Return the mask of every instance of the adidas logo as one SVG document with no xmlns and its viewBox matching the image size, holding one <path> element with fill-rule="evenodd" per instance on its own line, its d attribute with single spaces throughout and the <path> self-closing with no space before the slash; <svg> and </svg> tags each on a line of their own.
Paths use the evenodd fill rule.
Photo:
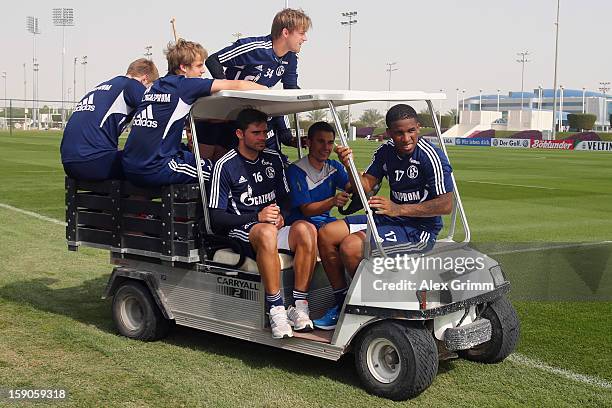
<svg viewBox="0 0 612 408">
<path fill-rule="evenodd" d="M 93 103 L 94 95 L 93 93 L 88 97 L 84 98 L 81 102 L 79 102 L 75 108 L 74 112 L 87 111 L 93 111 L 95 110 L 95 106 Z"/>
<path fill-rule="evenodd" d="M 139 126 L 153 128 L 157 128 L 158 122 L 153 118 L 152 105 L 149 105 L 135 116 L 133 123 L 133 126 Z"/>
<path fill-rule="evenodd" d="M 247 179 L 243 176 L 241 176 L 238 182 L 239 183 L 243 183 L 247 182 Z"/>
<path fill-rule="evenodd" d="M 263 65 L 259 65 L 254 68 L 260 71 L 264 70 L 263 69 Z"/>
</svg>

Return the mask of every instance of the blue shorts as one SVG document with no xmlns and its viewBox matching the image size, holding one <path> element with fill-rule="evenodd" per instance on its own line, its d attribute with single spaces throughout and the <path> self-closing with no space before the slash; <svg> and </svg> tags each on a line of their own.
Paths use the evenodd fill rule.
<svg viewBox="0 0 612 408">
<path fill-rule="evenodd" d="M 96 180 L 119 179 L 123 179 L 124 175 L 122 165 L 122 155 L 123 151 L 113 151 L 115 152 L 110 152 L 96 159 L 87 161 L 63 163 L 63 165 L 66 175 L 74 179 L 81 180 Z"/>
<path fill-rule="evenodd" d="M 161 168 L 159 172 L 150 174 L 138 174 L 125 172 L 126 178 L 132 183 L 143 186 L 156 186 L 176 184 L 198 183 L 197 170 L 195 166 L 195 158 L 194 154 L 188 151 L 182 151 L 173 157 Z M 201 165 L 205 182 L 210 181 L 213 164 L 211 160 L 207 159 L 201 159 Z"/>
<path fill-rule="evenodd" d="M 248 257 L 255 259 L 256 255 L 254 249 L 249 240 L 249 234 L 251 229 L 259 223 L 255 222 L 251 222 L 231 229 L 227 234 L 229 237 L 236 240 L 240 245 L 243 254 Z M 289 240 L 289 236 L 290 226 L 285 226 L 277 231 L 277 247 L 280 252 L 290 253 Z"/>
<path fill-rule="evenodd" d="M 417 253 L 426 252 L 432 248 L 436 239 L 436 235 L 426 231 L 415 228 L 404 223 L 400 219 L 384 216 L 379 216 L 375 215 L 374 218 L 379 235 L 383 240 L 382 245 L 385 249 L 386 255 Z M 344 219 L 349 229 L 350 234 L 360 231 L 365 231 L 367 227 L 367 217 L 364 215 L 351 215 Z M 372 235 L 370 244 L 372 249 L 377 248 Z"/>
</svg>

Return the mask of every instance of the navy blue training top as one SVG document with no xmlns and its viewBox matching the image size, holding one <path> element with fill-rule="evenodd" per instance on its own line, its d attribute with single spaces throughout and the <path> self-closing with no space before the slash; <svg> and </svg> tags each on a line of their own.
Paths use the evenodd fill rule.
<svg viewBox="0 0 612 408">
<path fill-rule="evenodd" d="M 146 89 L 139 81 L 123 76 L 118 76 L 98 85 L 86 94 L 82 100 L 78 103 L 65 128 L 60 148 L 62 163 L 84 162 L 97 159 L 111 152 L 116 152 L 120 135 L 130 121 L 136 108 L 139 104 Z"/>
</svg>

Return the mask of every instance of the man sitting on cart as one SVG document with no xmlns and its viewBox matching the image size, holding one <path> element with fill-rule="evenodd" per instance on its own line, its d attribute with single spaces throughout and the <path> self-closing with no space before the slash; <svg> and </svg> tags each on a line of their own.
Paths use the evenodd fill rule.
<svg viewBox="0 0 612 408">
<path fill-rule="evenodd" d="M 350 186 L 347 172 L 342 164 L 335 160 L 330 160 L 329 157 L 334 148 L 335 130 L 328 122 L 315 122 L 308 130 L 307 139 L 308 149 L 308 155 L 290 165 L 287 170 L 287 174 L 290 186 L 290 192 L 292 208 L 286 223 L 291 224 L 295 221 L 302 219 L 312 223 L 318 229 L 328 223 L 332 222 L 337 219 L 330 215 L 330 210 L 335 207 L 343 207 L 349 200 L 348 190 Z M 337 189 L 342 191 L 336 193 Z"/>
<path fill-rule="evenodd" d="M 245 109 L 239 113 L 236 121 L 238 126 L 236 133 L 239 140 L 238 147 L 231 150 L 216 162 L 213 172 L 210 198 L 211 218 L 215 233 L 226 235 L 239 241 L 245 255 L 255 259 L 266 291 L 266 308 L 269 312 L 272 334 L 274 338 L 293 337 L 293 331 L 309 331 L 314 327 L 309 317 L 307 293 L 316 261 L 316 230 L 312 224 L 302 220 L 297 221 L 290 226 L 285 226 L 283 212 L 289 208 L 289 188 L 279 153 L 266 148 L 267 114 L 253 109 Z M 294 253 L 293 267 L 295 271 L 293 296 L 294 304 L 286 311 L 280 291 L 280 269 L 279 250 L 288 250 Z"/>
<path fill-rule="evenodd" d="M 130 133 L 126 142 L 122 160 L 124 172 L 128 180 L 138 185 L 153 186 L 198 182 L 195 155 L 181 148 L 182 133 L 185 121 L 191 106 L 198 98 L 207 96 L 222 90 L 246 90 L 265 89 L 265 87 L 249 81 L 235 80 L 214 80 L 202 78 L 207 51 L 199 44 L 179 38 L 176 43 L 169 45 L 166 54 L 168 65 L 168 74 L 154 82 L 151 88 L 146 91 L 136 112 Z M 200 164 L 205 179 L 209 178 L 212 165 L 211 160 L 202 160 Z"/>
<path fill-rule="evenodd" d="M 374 196 L 369 199 L 369 205 L 375 213 L 374 219 L 387 256 L 400 253 L 421 252 L 431 249 L 442 226 L 441 215 L 448 214 L 452 211 L 452 169 L 443 151 L 426 140 L 418 137 L 419 127 L 416 111 L 408 105 L 398 104 L 389 109 L 386 115 L 387 132 L 392 138 L 377 149 L 369 166 L 360 178 L 366 193 L 384 177 L 388 178 L 390 189 L 390 198 Z M 319 231 L 318 246 L 323 265 L 336 297 L 336 304 L 320 319 L 313 321 L 316 327 L 330 330 L 334 328 L 347 293 L 347 284 L 344 273 L 345 267 L 350 276 L 354 275 L 362 258 L 367 222 L 365 215 L 354 215 L 328 224 Z M 347 169 L 352 152 L 349 147 L 337 147 L 336 152 Z M 372 237 L 372 249 L 375 244 Z"/>
<path fill-rule="evenodd" d="M 309 16 L 303 10 L 286 8 L 276 14 L 272 23 L 270 34 L 263 36 L 239 38 L 236 42 L 210 55 L 206 60 L 206 65 L 214 79 L 240 79 L 252 81 L 271 88 L 281 81 L 284 89 L 298 89 L 298 54 L 307 38 L 306 34 L 312 24 Z M 227 127 L 215 124 L 197 124 L 203 129 L 204 157 L 217 158 L 220 151 L 224 152 L 234 147 L 236 142 L 235 137 L 227 132 Z M 288 165 L 288 161 L 281 151 L 281 145 L 297 147 L 297 140 L 293 137 L 286 117 L 274 117 L 269 121 L 267 147 L 278 152 Z"/>
</svg>

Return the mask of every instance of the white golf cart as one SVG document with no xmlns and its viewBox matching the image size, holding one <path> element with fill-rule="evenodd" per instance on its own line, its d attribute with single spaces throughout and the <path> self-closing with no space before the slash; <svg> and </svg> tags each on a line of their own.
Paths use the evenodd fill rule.
<svg viewBox="0 0 612 408">
<path fill-rule="evenodd" d="M 81 245 L 109 249 L 114 267 L 104 297 L 112 297 L 112 314 L 118 331 L 127 337 L 149 341 L 164 337 L 173 323 L 336 361 L 346 353 L 354 352 L 357 372 L 367 391 L 397 401 L 417 396 L 431 384 L 437 372 L 439 359 L 455 352 L 466 359 L 486 363 L 500 362 L 514 350 L 519 336 L 519 324 L 516 313 L 505 296 L 510 287 L 498 262 L 469 247 L 470 231 L 454 178 L 454 205 L 447 236 L 438 240 L 433 249 L 424 254 L 409 254 L 402 265 L 385 254 L 396 252 L 394 247 L 383 246 L 380 238 L 374 240 L 376 246 L 365 245 L 364 258 L 352 280 L 335 332 L 315 330 L 309 333 L 295 333 L 293 338 L 272 340 L 265 312 L 264 291 L 255 261 L 240 254 L 240 247 L 229 238 L 213 234 L 207 209 L 206 190 L 200 170 L 199 184 L 170 186 L 154 189 L 142 189 L 124 181 L 89 182 L 70 179 L 66 180 L 67 236 L 69 249 L 75 250 Z M 373 101 L 387 102 L 424 101 L 429 108 L 441 149 L 446 151 L 431 101 L 444 99 L 446 95 L 417 92 L 380 92 L 313 90 L 268 90 L 264 91 L 225 91 L 197 101 L 191 108 L 190 118 L 195 147 L 197 143 L 195 120 L 232 120 L 244 107 L 256 108 L 272 116 L 296 114 L 322 108 L 330 109 L 342 146 L 348 144 L 335 107 Z M 323 269 L 318 262 L 310 290 L 311 319 L 318 318 L 333 304 L 334 298 Z M 290 299 L 293 286 L 292 255 L 280 254 L 283 298 Z M 358 181 L 357 192 L 368 220 L 367 236 L 379 237 L 362 185 Z M 458 217 L 464 230 L 462 243 L 453 241 Z M 351 174 L 358 175 L 356 165 L 351 161 Z M 469 258 L 479 261 L 469 265 L 464 260 Z"/>
</svg>

